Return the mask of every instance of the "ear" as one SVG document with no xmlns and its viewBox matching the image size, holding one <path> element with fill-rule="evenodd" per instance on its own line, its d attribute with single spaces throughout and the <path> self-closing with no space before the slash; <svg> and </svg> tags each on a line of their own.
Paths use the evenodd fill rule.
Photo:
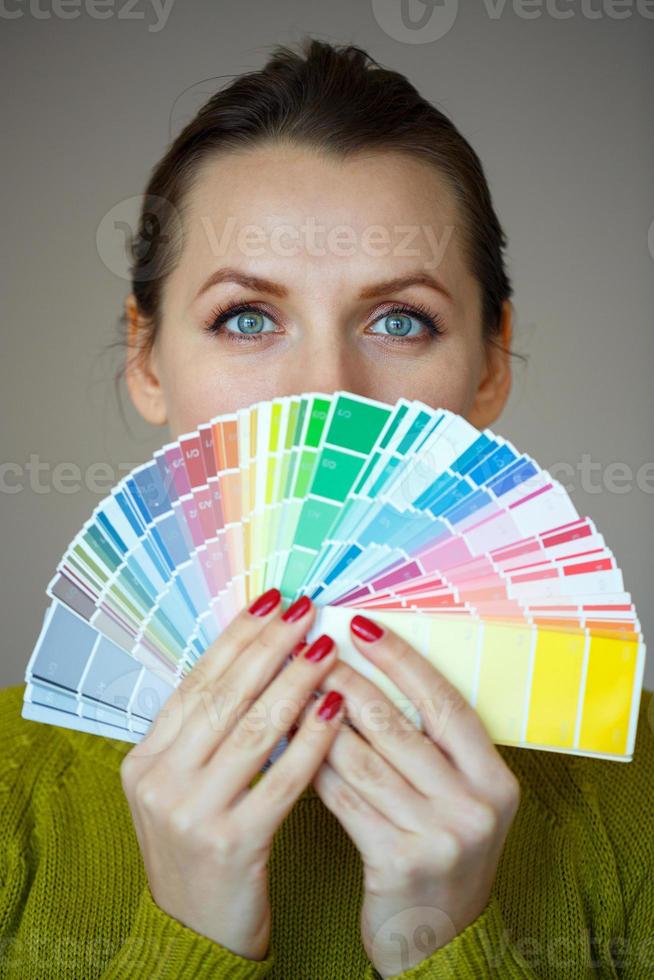
<svg viewBox="0 0 654 980">
<path fill-rule="evenodd" d="M 164 425 L 167 421 L 166 408 L 157 368 L 155 348 L 144 345 L 148 332 L 146 320 L 140 315 L 134 294 L 130 293 L 125 301 L 125 309 L 128 327 L 127 344 L 127 357 L 125 379 L 133 404 L 145 420 L 154 425 Z"/>
<path fill-rule="evenodd" d="M 472 406 L 466 414 L 467 420 L 480 429 L 490 426 L 500 415 L 507 401 L 511 388 L 512 378 L 510 353 L 513 327 L 513 304 L 507 299 L 502 306 L 499 335 L 494 338 L 494 343 L 485 342 L 485 361 L 478 387 Z"/>
</svg>

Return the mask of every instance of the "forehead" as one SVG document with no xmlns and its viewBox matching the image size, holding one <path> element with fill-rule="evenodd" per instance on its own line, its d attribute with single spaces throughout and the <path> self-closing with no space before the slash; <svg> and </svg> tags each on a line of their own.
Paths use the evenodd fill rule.
<svg viewBox="0 0 654 980">
<path fill-rule="evenodd" d="M 185 201 L 183 250 L 178 271 L 190 295 L 212 268 L 224 263 L 244 266 L 263 275 L 282 275 L 289 286 L 306 284 L 308 276 L 333 271 L 341 280 L 346 276 L 386 278 L 425 267 L 440 277 L 453 292 L 466 276 L 462 219 L 452 191 L 446 180 L 429 161 L 398 152 L 359 153 L 347 159 L 338 159 L 305 147 L 270 145 L 245 150 L 225 151 L 203 161 Z"/>
</svg>

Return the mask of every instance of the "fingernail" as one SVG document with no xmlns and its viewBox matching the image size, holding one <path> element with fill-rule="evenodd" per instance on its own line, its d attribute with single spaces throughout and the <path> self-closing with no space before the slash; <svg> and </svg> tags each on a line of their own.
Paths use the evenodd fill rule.
<svg viewBox="0 0 654 980">
<path fill-rule="evenodd" d="M 271 588 L 256 599 L 249 608 L 248 612 L 253 615 L 262 617 L 268 614 L 281 600 L 281 592 L 275 588 Z"/>
<path fill-rule="evenodd" d="M 330 691 L 324 699 L 318 711 L 318 717 L 324 720 L 329 720 L 337 713 L 343 701 L 343 697 L 338 691 Z"/>
<path fill-rule="evenodd" d="M 308 661 L 317 662 L 323 659 L 334 647 L 334 641 L 328 634 L 323 634 L 318 637 L 306 651 L 304 656 Z"/>
<path fill-rule="evenodd" d="M 298 656 L 307 643 L 306 636 L 296 644 L 291 651 L 291 656 L 294 657 Z"/>
<path fill-rule="evenodd" d="M 350 626 L 351 630 L 360 638 L 366 641 L 370 642 L 380 639 L 384 632 L 383 629 L 362 615 L 355 615 L 351 621 Z"/>
<path fill-rule="evenodd" d="M 308 612 L 311 606 L 311 599 L 306 596 L 302 596 L 291 605 L 282 615 L 282 619 L 287 622 L 294 622 L 298 620 Z"/>
</svg>

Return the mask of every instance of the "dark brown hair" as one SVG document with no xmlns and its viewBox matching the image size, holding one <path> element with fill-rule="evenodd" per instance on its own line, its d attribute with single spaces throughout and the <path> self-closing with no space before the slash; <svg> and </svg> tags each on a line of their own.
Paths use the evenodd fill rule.
<svg viewBox="0 0 654 980">
<path fill-rule="evenodd" d="M 470 270 L 481 287 L 483 339 L 497 344 L 502 303 L 513 294 L 502 256 L 507 241 L 494 210 L 482 165 L 474 150 L 445 115 L 423 98 L 405 76 L 382 66 L 357 45 L 337 45 L 307 37 L 301 43 L 301 54 L 280 44 L 262 69 L 241 75 L 208 100 L 174 140 L 152 172 L 146 188 L 138 227 L 130 243 L 132 287 L 140 313 L 149 328 L 140 345 L 141 352 L 152 347 L 160 321 L 163 287 L 180 254 L 183 216 L 201 165 L 214 153 L 269 144 L 290 143 L 342 158 L 361 152 L 400 151 L 429 161 L 449 181 L 462 215 L 463 245 Z"/>
</svg>

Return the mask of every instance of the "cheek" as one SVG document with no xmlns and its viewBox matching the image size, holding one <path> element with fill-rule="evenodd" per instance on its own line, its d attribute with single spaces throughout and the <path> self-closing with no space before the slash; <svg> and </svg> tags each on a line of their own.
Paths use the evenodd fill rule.
<svg viewBox="0 0 654 980">
<path fill-rule="evenodd" d="M 169 334 L 161 345 L 159 375 L 163 388 L 169 429 L 174 439 L 216 416 L 233 412 L 252 403 L 319 387 L 315 377 L 307 378 L 307 386 L 303 388 L 302 375 L 295 370 L 289 371 L 289 363 L 282 358 L 255 363 L 247 356 L 227 356 L 188 339 L 183 342 Z M 401 397 L 418 400 L 434 408 L 441 407 L 465 416 L 473 403 L 477 388 L 480 368 L 478 352 L 465 342 L 464 336 L 451 336 L 444 342 L 400 370 L 391 358 L 373 371 L 365 370 L 366 363 L 356 375 L 359 384 L 352 388 L 352 371 L 341 379 L 331 378 L 332 386 L 349 388 L 359 394 L 392 404 Z"/>
<path fill-rule="evenodd" d="M 467 370 L 463 372 L 446 371 L 434 380 L 437 394 L 437 405 L 458 414 L 465 415 L 473 400 L 475 390 L 471 371 Z"/>
<path fill-rule="evenodd" d="M 282 379 L 277 376 L 278 372 L 253 366 L 247 357 L 221 357 L 219 353 L 189 344 L 171 344 L 162 348 L 160 376 L 163 388 L 169 427 L 172 439 L 194 430 L 201 424 L 216 416 L 232 413 L 255 402 L 274 398 L 280 392 Z"/>
<path fill-rule="evenodd" d="M 159 376 L 165 402 L 169 429 L 173 438 L 195 429 L 200 423 L 229 410 L 229 405 L 222 392 L 224 388 L 215 358 L 202 356 L 194 343 L 183 343 L 175 337 L 164 335 L 159 352 Z"/>
<path fill-rule="evenodd" d="M 479 372 L 478 357 L 463 344 L 448 343 L 447 348 L 440 351 L 412 373 L 411 379 L 404 379 L 406 383 L 398 381 L 396 398 L 402 396 L 417 399 L 435 408 L 440 407 L 465 416 L 474 400 L 478 383 Z"/>
</svg>

